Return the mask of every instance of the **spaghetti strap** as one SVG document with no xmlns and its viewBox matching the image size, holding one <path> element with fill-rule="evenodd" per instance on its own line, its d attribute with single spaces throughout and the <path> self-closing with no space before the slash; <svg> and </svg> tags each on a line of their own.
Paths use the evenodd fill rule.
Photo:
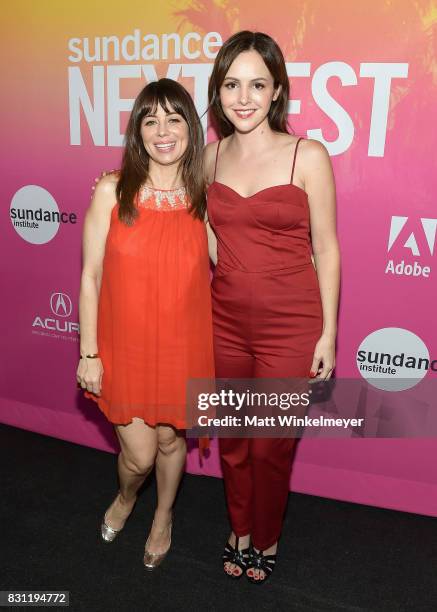
<svg viewBox="0 0 437 612">
<path fill-rule="evenodd" d="M 219 149 L 220 148 L 221 140 L 219 140 L 218 143 L 216 152 L 215 163 L 214 172 L 213 181 L 215 181 L 217 168 L 218 159 Z"/>
<path fill-rule="evenodd" d="M 293 183 L 293 179 L 295 166 L 297 153 L 298 146 L 300 142 L 303 138 L 298 138 L 298 139 L 296 143 L 294 152 L 292 168 L 291 174 L 290 183 Z"/>
</svg>

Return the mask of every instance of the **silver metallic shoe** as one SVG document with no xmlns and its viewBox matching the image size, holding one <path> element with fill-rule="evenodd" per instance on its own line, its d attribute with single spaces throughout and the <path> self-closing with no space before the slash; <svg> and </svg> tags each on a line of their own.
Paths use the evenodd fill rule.
<svg viewBox="0 0 437 612">
<path fill-rule="evenodd" d="M 101 535 L 102 539 L 106 542 L 111 542 L 115 539 L 118 534 L 122 529 L 122 528 L 117 530 L 109 526 L 106 522 L 106 512 L 105 515 L 102 521 L 101 528 Z"/>
<path fill-rule="evenodd" d="M 171 538 L 172 522 L 169 523 L 168 529 L 170 533 L 170 543 L 168 549 L 163 553 L 152 553 L 147 550 L 148 539 L 145 546 L 145 550 L 143 562 L 146 570 L 151 571 L 160 565 L 168 553 L 170 549 L 171 545 Z"/>
<path fill-rule="evenodd" d="M 113 541 L 123 528 L 124 526 L 119 529 L 116 529 L 107 524 L 106 519 L 107 510 L 101 524 L 101 536 L 104 541 L 109 543 Z M 120 492 L 118 492 L 116 498 L 120 495 Z"/>
</svg>

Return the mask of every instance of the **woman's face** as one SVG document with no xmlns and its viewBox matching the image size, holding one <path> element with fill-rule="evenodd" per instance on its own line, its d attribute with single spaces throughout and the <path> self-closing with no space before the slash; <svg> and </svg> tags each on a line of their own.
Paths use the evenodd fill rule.
<svg viewBox="0 0 437 612">
<path fill-rule="evenodd" d="M 144 146 L 149 157 L 155 162 L 162 165 L 170 165 L 179 163 L 187 148 L 189 140 L 189 131 L 188 126 L 184 118 L 173 110 L 173 108 L 167 103 L 168 113 L 158 104 L 157 108 L 154 113 L 146 116 L 142 119 L 141 126 L 141 135 Z"/>
<path fill-rule="evenodd" d="M 231 65 L 220 88 L 220 100 L 223 111 L 228 120 L 232 123 L 237 131 L 244 133 L 250 132 L 266 120 L 272 103 L 279 96 L 280 86 L 275 91 L 273 78 L 259 53 L 253 49 L 239 54 Z"/>
</svg>

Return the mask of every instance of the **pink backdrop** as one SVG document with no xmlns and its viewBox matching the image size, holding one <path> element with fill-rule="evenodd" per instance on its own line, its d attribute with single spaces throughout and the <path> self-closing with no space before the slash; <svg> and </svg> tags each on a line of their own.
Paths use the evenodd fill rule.
<svg viewBox="0 0 437 612">
<path fill-rule="evenodd" d="M 119 165 L 121 139 L 132 99 L 148 79 L 168 74 L 179 79 L 192 91 L 199 113 L 205 112 L 207 78 L 221 39 L 240 28 L 267 30 L 284 48 L 292 87 L 289 121 L 297 133 L 324 141 L 332 157 L 338 189 L 338 225 L 343 261 L 337 364 L 337 376 L 360 377 L 356 359 L 359 346 L 373 347 L 371 333 L 381 329 L 386 351 L 415 353 L 421 341 L 431 360 L 437 353 L 435 326 L 435 197 L 437 180 L 434 164 L 435 137 L 433 127 L 436 99 L 436 3 L 428 0 L 389 2 L 336 2 L 336 16 L 323 0 L 276 3 L 273 15 L 244 0 L 221 6 L 206 1 L 195 10 L 190 2 L 180 2 L 177 12 L 172 1 L 163 0 L 158 10 L 136 0 L 129 3 L 129 11 L 118 3 L 100 2 L 58 6 L 46 0 L 35 3 L 18 0 L 5 11 L 1 42 L 4 105 L 2 110 L 3 176 L 0 186 L 2 209 L 2 361 L 0 388 L 0 421 L 114 453 L 114 434 L 94 404 L 83 399 L 77 391 L 74 377 L 78 354 L 77 307 L 80 273 L 81 230 L 95 175 Z M 437 516 L 436 440 L 372 440 L 304 440 L 299 445 L 290 485 L 296 491 Z M 215 444 L 209 457 L 200 467 L 196 451 L 189 453 L 189 472 L 220 475 Z M 395 347 L 385 331 L 388 327 L 410 331 L 410 336 Z M 38 221 L 38 214 L 52 215 L 58 208 L 65 222 Z M 20 215 L 30 218 L 38 210 L 35 227 L 19 227 Z M 436 378 L 432 368 L 419 374 Z M 176 35 L 167 45 L 164 39 L 168 32 Z M 416 265 L 414 276 L 407 265 Z"/>
</svg>

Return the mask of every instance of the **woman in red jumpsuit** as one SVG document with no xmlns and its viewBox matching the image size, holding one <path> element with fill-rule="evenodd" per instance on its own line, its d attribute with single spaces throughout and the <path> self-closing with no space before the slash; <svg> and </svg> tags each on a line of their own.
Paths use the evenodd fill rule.
<svg viewBox="0 0 437 612">
<path fill-rule="evenodd" d="M 339 280 L 339 252 L 336 234 L 335 205 L 335 188 L 329 157 L 323 145 L 316 141 L 302 139 L 288 133 L 286 124 L 289 86 L 283 55 L 274 40 L 265 34 L 242 31 L 226 41 L 216 59 L 209 86 L 210 105 L 222 140 L 207 146 L 205 156 L 208 190 L 208 227 L 212 258 L 217 257 L 212 286 L 215 361 L 217 378 L 257 378 L 314 377 L 328 380 L 334 367 Z M 230 577 L 239 578 L 244 572 L 251 582 L 261 583 L 270 576 L 276 561 L 276 551 L 287 500 L 294 438 L 220 438 L 220 454 L 232 531 L 223 555 L 224 569 Z"/>
</svg>

